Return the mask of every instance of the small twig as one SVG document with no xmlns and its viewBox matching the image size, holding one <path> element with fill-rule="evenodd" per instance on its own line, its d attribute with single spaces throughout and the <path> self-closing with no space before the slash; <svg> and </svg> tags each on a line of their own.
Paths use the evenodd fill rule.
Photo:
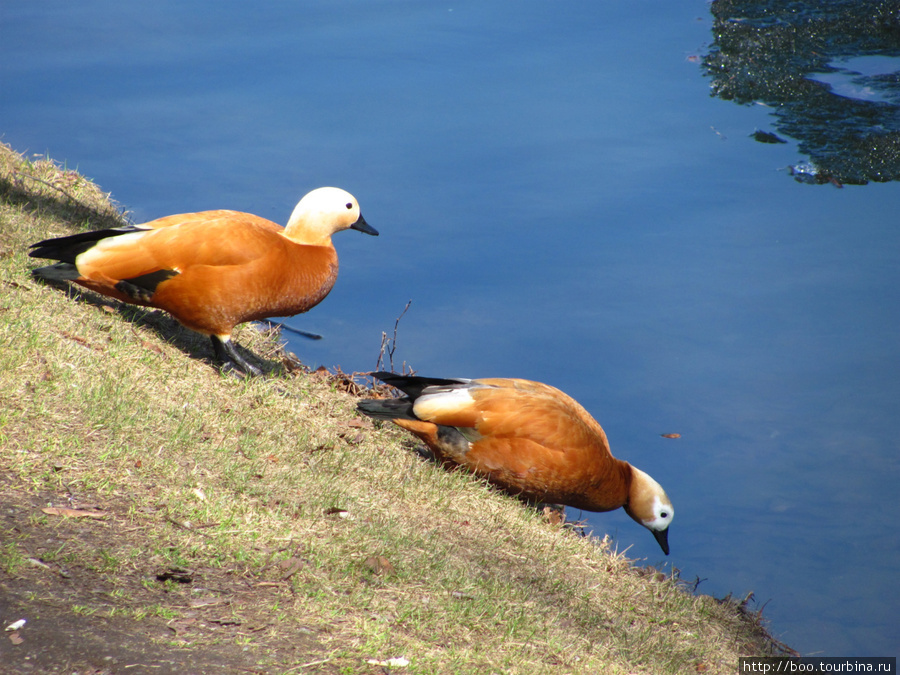
<svg viewBox="0 0 900 675">
<path fill-rule="evenodd" d="M 381 371 L 383 368 L 383 361 L 385 350 L 386 342 L 388 338 L 386 333 L 382 331 L 381 343 L 378 357 L 376 362 L 375 371 Z"/>
<path fill-rule="evenodd" d="M 389 360 L 390 372 L 395 372 L 393 358 L 396 348 L 399 323 L 408 310 L 411 305 L 412 300 L 409 300 L 400 315 L 396 319 L 393 334 L 393 338 L 387 338 L 387 334 L 382 331 L 382 338 L 378 361 L 377 359 L 375 370 L 383 370 L 384 366 L 384 357 L 386 349 L 388 345 L 387 352 Z"/>
<path fill-rule="evenodd" d="M 409 300 L 401 313 L 395 321 L 392 344 L 389 353 L 390 364 L 392 373 L 394 369 L 393 357 L 397 344 L 397 337 L 399 322 L 408 310 L 411 304 L 411 300 Z"/>
<path fill-rule="evenodd" d="M 331 661 L 330 657 L 325 659 L 323 659 L 302 664 L 289 668 L 287 672 L 294 670 L 304 669 L 310 667 L 327 663 Z"/>
</svg>

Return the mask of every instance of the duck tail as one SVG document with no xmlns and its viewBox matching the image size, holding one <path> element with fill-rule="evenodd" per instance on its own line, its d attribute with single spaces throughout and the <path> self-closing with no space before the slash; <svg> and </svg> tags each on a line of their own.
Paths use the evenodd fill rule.
<svg viewBox="0 0 900 675">
<path fill-rule="evenodd" d="M 413 401 L 420 396 L 425 388 L 430 387 L 450 387 L 458 385 L 465 384 L 471 380 L 464 379 L 451 379 L 433 378 L 399 374 L 380 371 L 371 373 L 371 376 L 378 379 L 387 384 L 400 390 Z"/>
<path fill-rule="evenodd" d="M 62 237 L 46 239 L 31 245 L 30 257 L 51 259 L 74 265 L 78 255 L 92 248 L 100 241 L 107 238 L 139 231 L 139 229 L 132 226 L 91 231 Z"/>
<path fill-rule="evenodd" d="M 360 413 L 375 419 L 391 421 L 397 419 L 407 419 L 414 420 L 419 419 L 413 414 L 412 407 L 412 401 L 406 397 L 401 399 L 367 399 L 358 402 L 357 409 Z"/>
</svg>

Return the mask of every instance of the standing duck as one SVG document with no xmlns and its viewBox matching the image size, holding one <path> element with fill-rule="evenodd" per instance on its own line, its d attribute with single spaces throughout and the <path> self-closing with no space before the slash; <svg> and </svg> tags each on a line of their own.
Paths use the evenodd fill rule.
<svg viewBox="0 0 900 675">
<path fill-rule="evenodd" d="M 256 375 L 261 371 L 238 354 L 230 338 L 236 324 L 272 317 L 290 316 L 307 311 L 326 298 L 338 276 L 338 258 L 330 237 L 341 230 L 354 229 L 374 236 L 379 233 L 363 219 L 356 198 L 340 188 L 322 187 L 305 195 L 294 209 L 286 227 L 251 214 L 227 210 L 218 210 L 168 216 L 143 224 L 93 231 L 33 243 L 29 256 L 61 261 L 32 271 L 33 276 L 44 280 L 72 282 L 127 303 L 165 310 L 186 327 L 210 337 L 216 358 L 223 370 Z"/>
</svg>

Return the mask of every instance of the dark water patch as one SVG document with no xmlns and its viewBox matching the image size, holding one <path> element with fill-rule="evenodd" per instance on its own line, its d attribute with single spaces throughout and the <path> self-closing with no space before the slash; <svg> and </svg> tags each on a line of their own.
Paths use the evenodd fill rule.
<svg viewBox="0 0 900 675">
<path fill-rule="evenodd" d="M 900 83 L 897 72 L 857 73 L 852 86 L 872 94 L 865 97 L 850 97 L 828 79 L 843 69 L 835 62 L 860 56 L 900 56 L 900 2 L 841 0 L 825 3 L 750 2 L 737 0 L 718 0 L 712 4 L 714 41 L 704 59 L 706 73 L 712 78 L 711 95 L 743 104 L 762 103 L 772 107 L 777 130 L 799 141 L 799 150 L 811 159 L 792 174 L 801 182 L 865 184 L 870 181 L 891 181 L 900 179 L 900 108 L 894 103 L 900 99 Z"/>
</svg>

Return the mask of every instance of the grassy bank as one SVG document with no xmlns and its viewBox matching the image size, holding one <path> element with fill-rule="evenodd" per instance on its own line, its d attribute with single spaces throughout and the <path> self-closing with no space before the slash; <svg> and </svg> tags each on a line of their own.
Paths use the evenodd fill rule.
<svg viewBox="0 0 900 675">
<path fill-rule="evenodd" d="M 388 425 L 381 427 L 355 415 L 355 387 L 345 380 L 295 368 L 273 335 L 244 325 L 235 340 L 264 358 L 269 377 L 243 381 L 221 376 L 211 367 L 209 342 L 182 328 L 166 315 L 120 304 L 84 291 L 43 286 L 30 280 L 27 245 L 42 238 L 113 224 L 122 216 L 93 183 L 44 159 L 29 161 L 3 145 L 0 149 L 0 591 L 0 619 L 29 621 L 0 647 L 0 661 L 58 669 L 105 668 L 110 672 L 393 673 L 639 673 L 734 672 L 738 656 L 770 654 L 774 648 L 758 621 L 736 603 L 688 593 L 678 581 L 638 567 L 597 541 L 578 537 L 466 474 L 445 472 L 418 458 L 408 437 Z"/>
</svg>

